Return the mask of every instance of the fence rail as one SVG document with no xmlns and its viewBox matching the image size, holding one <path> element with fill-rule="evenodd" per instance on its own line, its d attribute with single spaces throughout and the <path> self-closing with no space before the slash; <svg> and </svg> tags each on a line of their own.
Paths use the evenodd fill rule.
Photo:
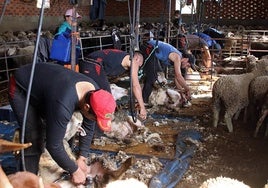
<svg viewBox="0 0 268 188">
<path fill-rule="evenodd" d="M 245 32 L 245 34 L 239 38 L 235 38 L 236 42 L 235 45 L 228 49 L 222 49 L 222 57 L 228 57 L 246 55 L 258 52 L 259 53 L 268 53 L 268 49 L 253 49 L 254 45 L 259 43 L 268 45 L 268 40 L 265 41 L 261 40 L 266 38 L 264 37 L 268 37 L 268 30 L 250 30 Z M 10 74 L 18 68 L 14 64 L 13 59 L 20 57 L 15 55 L 9 57 L 6 50 L 24 41 L 17 41 L 19 42 L 5 43 L 0 43 L 0 48 L 4 49 L 3 54 L 1 50 L 0 51 L 1 52 L 0 57 L 0 106 L 6 105 L 8 103 L 7 98 L 7 91 L 9 79 Z M 93 51 L 108 48 L 113 48 L 113 42 L 110 34 L 105 36 L 85 37 L 81 37 L 82 59 L 89 53 Z M 129 51 L 130 47 L 130 40 L 129 35 L 121 35 L 121 40 L 122 50 Z M 216 59 L 212 59 L 213 62 L 222 61 L 219 57 Z M 220 40 L 226 40 L 225 38 Z M 213 52 L 213 49 L 210 50 Z"/>
</svg>

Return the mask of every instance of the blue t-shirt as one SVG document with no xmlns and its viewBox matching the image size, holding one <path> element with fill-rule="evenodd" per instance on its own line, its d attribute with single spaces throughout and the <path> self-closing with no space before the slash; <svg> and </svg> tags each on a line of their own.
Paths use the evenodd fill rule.
<svg viewBox="0 0 268 188">
<path fill-rule="evenodd" d="M 199 32 L 200 33 L 192 33 L 195 35 L 199 36 L 201 38 L 207 43 L 208 47 L 211 47 L 216 44 L 216 41 L 212 39 L 209 35 Z"/>
<path fill-rule="evenodd" d="M 163 64 L 167 65 L 171 65 L 169 58 L 169 54 L 173 52 L 177 53 L 181 58 L 182 56 L 182 55 L 180 51 L 178 50 L 173 46 L 167 43 L 160 41 L 158 41 L 158 47 L 156 51 L 155 50 L 155 55 Z M 156 40 L 152 40 L 148 41 L 148 43 L 154 47 L 156 46 Z"/>
</svg>

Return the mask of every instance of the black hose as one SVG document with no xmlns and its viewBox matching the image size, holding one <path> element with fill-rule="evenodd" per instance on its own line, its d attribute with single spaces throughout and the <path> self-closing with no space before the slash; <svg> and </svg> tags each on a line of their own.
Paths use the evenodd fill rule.
<svg viewBox="0 0 268 188">
<path fill-rule="evenodd" d="M 131 21 L 130 4 L 130 0 L 128 0 L 128 6 L 130 25 L 131 30 L 130 33 L 130 51 L 129 49 L 130 57 L 130 101 L 129 99 L 130 112 L 134 123 L 136 123 L 137 119 L 137 112 L 135 106 L 135 102 L 133 94 L 133 86 L 131 74 L 132 72 L 132 65 L 134 49 L 133 42 L 134 32 L 133 23 L 135 23 L 134 16 L 133 17 L 133 22 Z M 133 15 L 135 11 L 135 4 L 136 0 L 134 0 L 133 11 Z"/>
<path fill-rule="evenodd" d="M 22 127 L 21 138 L 21 143 L 24 144 L 25 132 L 25 128 L 27 117 L 28 108 L 29 104 L 31 90 L 35 67 L 37 56 L 38 49 L 40 37 L 41 35 L 41 29 L 43 20 L 44 10 L 44 5 L 45 0 L 42 0 L 42 4 L 40 12 L 39 23 L 37 36 L 34 53 L 33 59 L 33 63 L 31 71 L 30 79 L 28 89 L 26 101 L 24 113 L 23 123 Z M 21 151 L 22 161 L 22 167 L 25 172 L 26 170 L 25 165 L 24 150 Z"/>
</svg>

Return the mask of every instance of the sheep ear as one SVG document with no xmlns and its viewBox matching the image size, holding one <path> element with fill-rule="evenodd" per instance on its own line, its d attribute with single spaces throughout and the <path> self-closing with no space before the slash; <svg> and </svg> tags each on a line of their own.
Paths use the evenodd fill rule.
<svg viewBox="0 0 268 188">
<path fill-rule="evenodd" d="M 17 50 L 17 47 L 10 47 L 12 48 L 8 48 L 7 53 L 8 56 L 16 55 L 15 54 Z"/>
</svg>

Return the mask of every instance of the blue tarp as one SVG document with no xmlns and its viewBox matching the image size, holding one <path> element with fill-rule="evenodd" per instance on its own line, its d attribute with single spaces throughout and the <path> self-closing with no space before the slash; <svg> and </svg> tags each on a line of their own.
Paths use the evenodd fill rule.
<svg viewBox="0 0 268 188">
<path fill-rule="evenodd" d="M 12 153 L 14 152 L 7 152 L 3 154 L 0 154 L 0 163 L 3 169 L 7 175 L 16 172 L 18 169 L 18 162 L 16 156 Z M 4 122 L 6 123 L 0 122 L 0 138 L 5 140 L 12 141 L 13 141 L 16 130 L 20 129 L 19 128 L 17 122 Z"/>
<path fill-rule="evenodd" d="M 10 122 L 16 121 L 16 119 L 12 109 L 10 105 L 8 105 L 0 107 L 0 121 L 5 121 L 3 120 Z"/>
<path fill-rule="evenodd" d="M 201 141 L 202 137 L 200 133 L 198 131 L 192 130 L 185 130 L 187 131 L 183 131 L 177 136 L 176 147 L 176 152 L 174 160 L 167 162 L 165 166 L 162 171 L 151 179 L 149 186 L 149 188 L 174 188 L 178 183 L 181 179 L 188 168 L 191 160 L 194 154 L 196 149 L 196 145 L 195 144 L 188 141 L 186 140 L 190 139 L 194 141 Z"/>
</svg>

